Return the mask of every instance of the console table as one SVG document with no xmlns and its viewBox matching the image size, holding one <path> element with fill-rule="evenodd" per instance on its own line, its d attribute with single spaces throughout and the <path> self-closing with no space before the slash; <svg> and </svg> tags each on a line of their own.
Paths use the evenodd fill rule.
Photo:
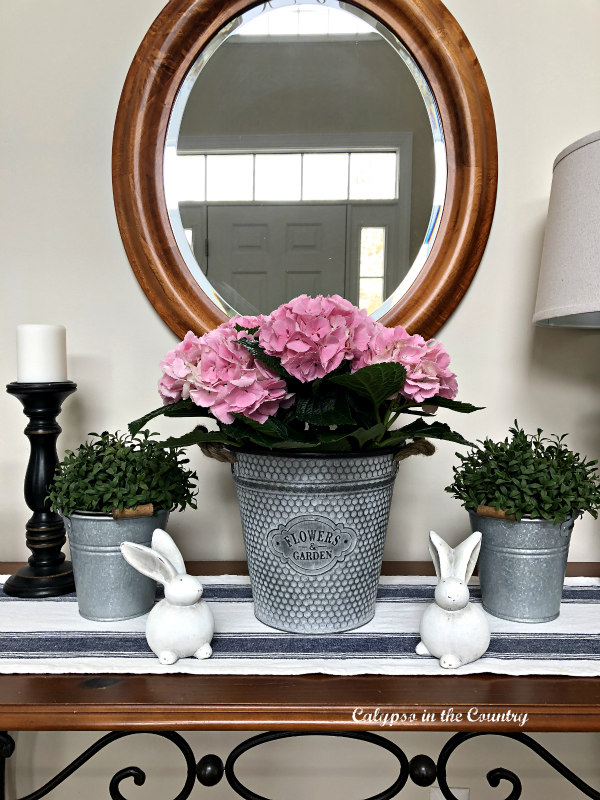
<svg viewBox="0 0 600 800">
<path fill-rule="evenodd" d="M 461 676 L 363 676 L 341 677 L 326 675 L 278 676 L 104 675 L 18 675 L 0 675 L 0 731 L 48 730 L 57 731 L 91 730 L 177 732 L 196 730 L 267 730 L 272 732 L 355 733 L 368 730 L 452 731 L 467 737 L 473 732 L 510 734 L 525 741 L 532 732 L 600 732 L 600 679 L 551 676 L 517 677 L 485 674 Z M 247 566 L 242 562 L 192 562 L 188 568 L 194 574 L 244 574 Z M 430 562 L 387 562 L 383 574 L 433 574 Z M 591 563 L 569 564 L 568 576 L 600 576 L 600 565 Z M 525 728 L 513 721 L 487 721 L 492 714 L 501 715 L 509 709 L 515 714 L 528 714 Z M 19 565 L 7 562 L 0 565 L 0 572 L 14 572 Z M 385 727 L 373 722 L 372 714 L 387 715 Z M 429 719 L 423 716 L 423 711 L 432 712 Z M 594 790 L 586 796 L 600 797 Z"/>
</svg>

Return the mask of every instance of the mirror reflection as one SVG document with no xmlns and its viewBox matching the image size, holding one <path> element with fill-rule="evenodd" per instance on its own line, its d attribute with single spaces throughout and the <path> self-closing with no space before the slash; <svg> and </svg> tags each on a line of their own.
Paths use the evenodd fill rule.
<svg viewBox="0 0 600 800">
<path fill-rule="evenodd" d="M 436 232 L 445 190 L 446 168 L 443 138 L 434 99 L 415 62 L 392 34 L 362 10 L 344 3 L 281 5 L 274 2 L 243 14 L 223 30 L 199 57 L 179 92 L 169 124 L 164 165 L 165 192 L 172 228 L 187 266 L 204 291 L 227 313 L 262 314 L 299 294 L 340 294 L 379 317 L 407 289 L 427 257 Z"/>
</svg>

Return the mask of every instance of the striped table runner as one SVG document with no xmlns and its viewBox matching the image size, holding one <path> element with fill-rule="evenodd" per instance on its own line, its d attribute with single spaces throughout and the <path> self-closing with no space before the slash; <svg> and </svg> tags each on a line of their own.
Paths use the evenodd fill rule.
<svg viewBox="0 0 600 800">
<path fill-rule="evenodd" d="M 216 622 L 212 658 L 205 661 L 185 659 L 172 666 L 161 666 L 148 647 L 144 635 L 145 617 L 121 622 L 101 623 L 84 620 L 78 613 L 75 595 L 39 600 L 22 600 L 0 593 L 0 673 L 92 673 L 289 674 L 322 673 L 336 675 L 381 674 L 396 675 L 447 674 L 433 658 L 416 656 L 419 621 L 426 604 L 432 600 L 436 580 L 430 577 L 381 577 L 375 618 L 369 624 L 348 633 L 325 635 L 287 634 L 263 625 L 254 618 L 249 578 L 238 576 L 201 577 Z M 600 676 L 600 578 L 567 578 L 560 617 L 555 621 L 537 625 L 515 623 L 489 617 L 492 636 L 489 650 L 481 660 L 454 671 L 454 675 L 484 672 L 515 675 L 539 674 L 583 676 Z M 479 587 L 475 581 L 471 588 L 472 601 L 480 602 Z"/>
</svg>

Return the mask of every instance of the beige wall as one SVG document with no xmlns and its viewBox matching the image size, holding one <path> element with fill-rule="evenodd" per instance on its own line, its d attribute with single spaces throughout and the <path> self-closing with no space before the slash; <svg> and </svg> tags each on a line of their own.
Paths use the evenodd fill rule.
<svg viewBox="0 0 600 800">
<path fill-rule="evenodd" d="M 121 87 L 139 42 L 164 0 L 2 0 L 0 11 L 1 150 L 0 276 L 0 385 L 16 379 L 14 347 L 15 325 L 24 322 L 62 322 L 68 330 L 70 376 L 80 389 L 64 406 L 60 448 L 74 447 L 89 430 L 124 428 L 129 420 L 158 404 L 155 389 L 159 359 L 175 342 L 138 287 L 123 252 L 112 206 L 110 163 L 112 129 Z M 599 127 L 600 51 L 597 46 L 600 12 L 598 0 L 448 0 L 447 5 L 462 25 L 482 63 L 495 109 L 500 159 L 499 192 L 494 226 L 481 267 L 466 297 L 440 336 L 452 355 L 463 399 L 487 406 L 485 411 L 455 422 L 467 437 L 501 436 L 515 417 L 527 427 L 569 433 L 572 446 L 594 457 L 600 456 L 599 333 L 533 329 L 531 321 L 553 157 L 566 145 Z M 397 486 L 387 549 L 388 558 L 426 558 L 426 533 L 431 527 L 452 541 L 466 533 L 465 514 L 442 489 L 450 481 L 454 447 L 442 444 L 434 458 L 403 463 Z M 194 455 L 201 482 L 200 510 L 174 519 L 171 529 L 188 558 L 243 558 L 238 515 L 227 467 Z M 22 431 L 25 421 L 17 401 L 5 394 L 1 402 L 0 503 L 3 560 L 25 558 L 23 528 L 28 514 L 21 494 L 28 449 Z M 24 769 L 32 749 L 54 767 L 78 747 L 75 737 L 55 737 L 50 748 L 46 734 L 22 735 Z M 574 764 L 585 755 L 599 785 L 598 736 L 561 737 L 555 748 Z M 578 523 L 570 555 L 573 560 L 600 560 L 599 525 L 589 517 Z M 531 796 L 541 796 L 547 770 L 530 757 Z M 440 748 L 439 736 L 405 740 L 410 754 Z M 106 797 L 106 783 L 86 783 L 86 797 Z M 227 733 L 218 737 L 219 752 L 225 753 L 241 736 Z M 197 754 L 213 749 L 212 733 L 195 738 Z M 38 773 L 25 771 L 23 788 L 34 788 Z M 553 796 L 570 797 L 557 777 Z M 467 758 L 456 780 L 470 779 Z"/>
</svg>

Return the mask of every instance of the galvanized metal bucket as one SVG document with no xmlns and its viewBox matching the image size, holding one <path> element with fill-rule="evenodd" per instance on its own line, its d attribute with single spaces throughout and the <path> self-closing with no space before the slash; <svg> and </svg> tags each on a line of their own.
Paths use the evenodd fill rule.
<svg viewBox="0 0 600 800">
<path fill-rule="evenodd" d="M 140 616 L 148 612 L 154 603 L 156 592 L 156 582 L 138 572 L 125 561 L 120 550 L 120 545 L 124 540 L 150 546 L 153 532 L 156 527 L 164 528 L 168 518 L 168 511 L 159 511 L 155 516 L 115 519 L 108 515 L 93 513 L 75 513 L 70 517 L 65 517 L 70 547 L 79 611 L 82 617 L 97 621 L 123 620 Z"/>
<path fill-rule="evenodd" d="M 398 466 L 391 453 L 361 455 L 299 454 L 272 454 L 239 452 L 232 468 L 238 496 L 256 617 L 268 625 L 286 631 L 308 633 L 328 633 L 349 630 L 365 624 L 373 617 L 394 482 Z"/>
<path fill-rule="evenodd" d="M 532 623 L 551 621 L 559 616 L 562 592 L 571 534 L 576 518 L 572 517 L 555 525 L 552 520 L 534 519 L 523 519 L 519 522 L 483 516 L 469 511 L 472 530 L 482 532 L 482 541 L 479 559 L 479 575 L 484 609 L 494 616 L 509 620 Z"/>
</svg>

